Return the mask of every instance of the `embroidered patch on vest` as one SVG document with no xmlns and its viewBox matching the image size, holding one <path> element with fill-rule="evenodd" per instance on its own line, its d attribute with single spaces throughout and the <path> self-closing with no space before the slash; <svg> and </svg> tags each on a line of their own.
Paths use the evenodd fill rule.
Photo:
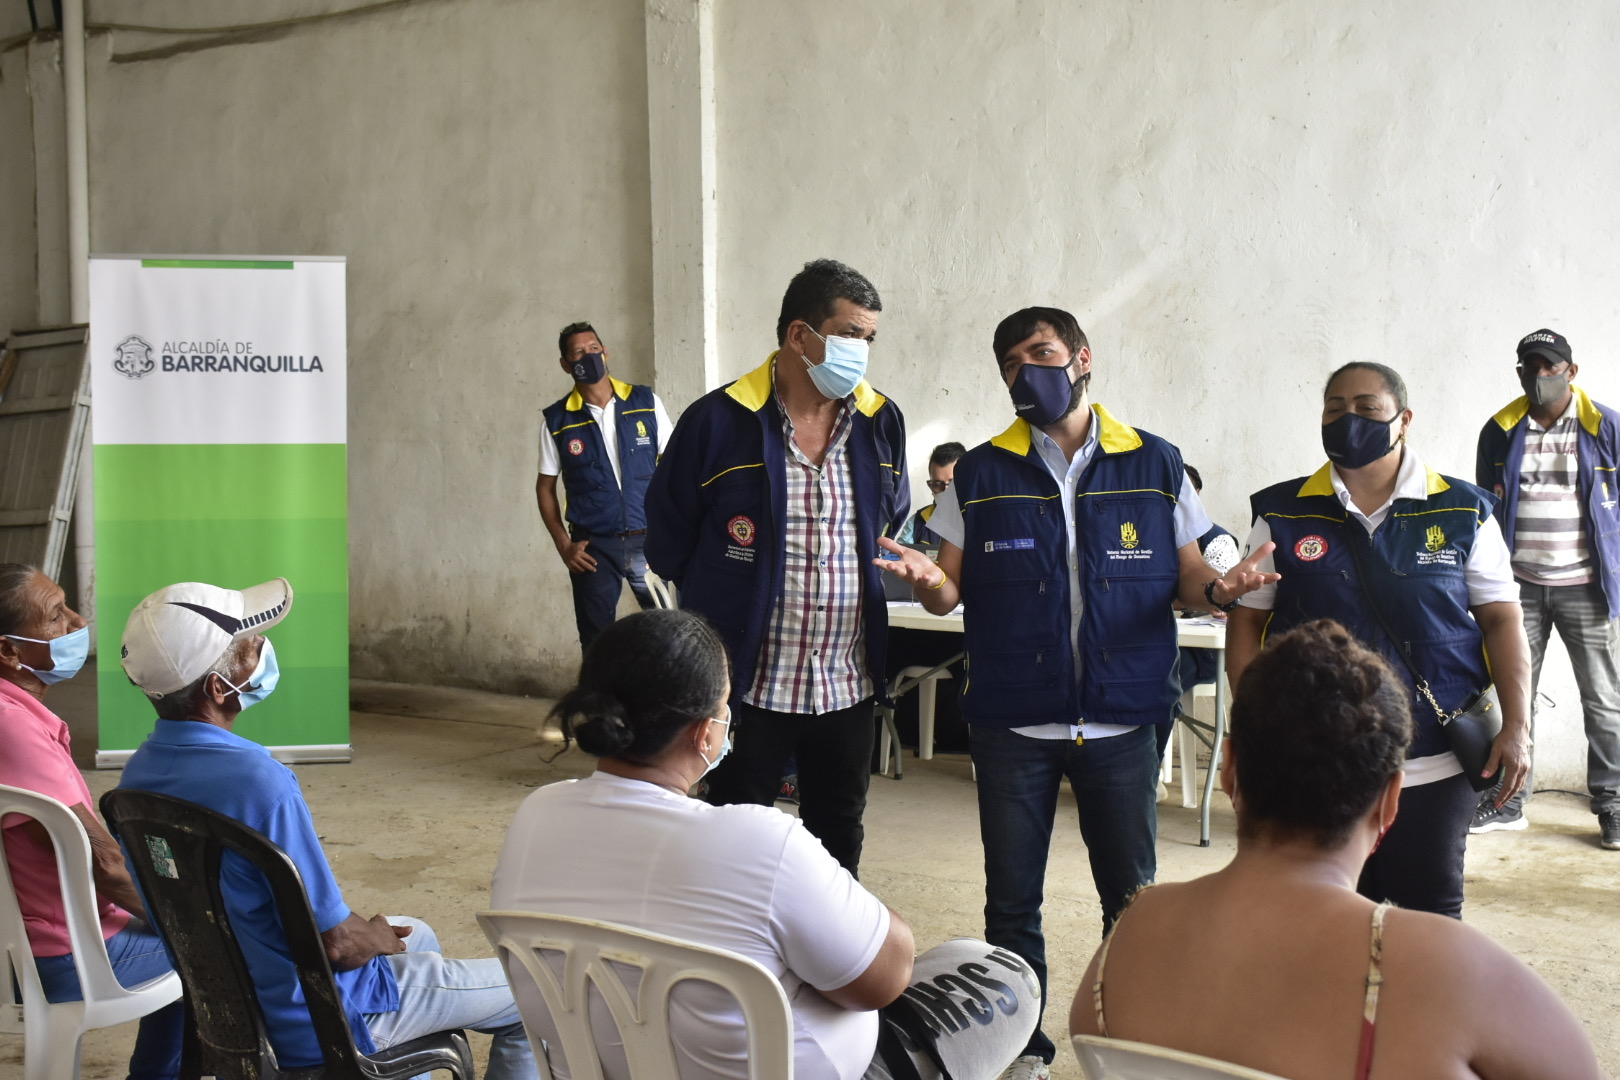
<svg viewBox="0 0 1620 1080">
<path fill-rule="evenodd" d="M 1428 552 L 1435 552 L 1440 550 L 1446 545 L 1446 537 L 1441 526 L 1430 526 L 1426 532 L 1425 545 Z"/>
<path fill-rule="evenodd" d="M 745 547 L 751 546 L 756 536 L 756 528 L 754 523 L 749 517 L 742 515 L 734 516 L 728 523 L 727 530 L 729 535 L 739 544 Z"/>
<path fill-rule="evenodd" d="M 984 553 L 1014 550 L 1033 550 L 1035 546 L 1034 538 L 1019 538 L 1010 540 L 993 540 L 984 542 Z"/>
<path fill-rule="evenodd" d="M 571 455 L 578 456 L 584 454 L 585 446 L 582 440 L 578 438 L 571 438 L 567 444 L 568 451 Z"/>
<path fill-rule="evenodd" d="M 1128 550 L 1136 548 L 1139 543 L 1137 530 L 1133 522 L 1125 522 L 1120 527 L 1120 540 L 1122 547 Z"/>
<path fill-rule="evenodd" d="M 1302 538 L 1294 544 L 1293 552 L 1296 558 L 1306 562 L 1315 561 L 1325 556 L 1328 550 L 1328 545 L 1325 539 L 1318 535 L 1312 534 Z"/>
</svg>

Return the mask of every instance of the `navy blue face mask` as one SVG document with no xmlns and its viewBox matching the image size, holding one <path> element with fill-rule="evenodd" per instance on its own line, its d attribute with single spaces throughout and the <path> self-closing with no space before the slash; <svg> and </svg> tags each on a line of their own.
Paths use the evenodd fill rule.
<svg viewBox="0 0 1620 1080">
<path fill-rule="evenodd" d="M 1018 416 L 1036 428 L 1044 428 L 1065 418 L 1077 407 L 1084 394 L 1087 377 L 1072 381 L 1069 374 L 1076 361 L 1072 359 L 1068 365 L 1050 366 L 1025 363 L 1020 367 L 1009 390 Z"/>
<path fill-rule="evenodd" d="M 1399 421 L 1400 414 L 1387 421 L 1378 421 L 1348 412 L 1321 428 L 1322 444 L 1329 459 L 1341 469 L 1354 469 L 1364 467 L 1384 457 L 1393 447 L 1391 436 L 1392 425 Z"/>
<path fill-rule="evenodd" d="M 599 381 L 606 373 L 606 367 L 604 354 L 600 352 L 590 352 L 583 355 L 572 363 L 571 372 L 576 383 L 585 384 L 593 384 Z"/>
</svg>

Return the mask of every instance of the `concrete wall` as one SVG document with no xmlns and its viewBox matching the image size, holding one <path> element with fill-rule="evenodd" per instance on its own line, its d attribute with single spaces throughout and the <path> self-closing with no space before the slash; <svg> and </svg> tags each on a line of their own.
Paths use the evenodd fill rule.
<svg viewBox="0 0 1620 1080">
<path fill-rule="evenodd" d="M 717 8 L 721 359 L 728 376 L 755 365 L 770 346 L 780 292 L 799 261 L 827 253 L 863 269 L 885 297 L 872 378 L 902 405 L 911 424 L 910 466 L 917 499 L 929 447 L 947 438 L 981 442 L 1012 419 L 988 346 L 997 320 L 1028 303 L 1074 310 L 1094 343 L 1094 394 L 1124 419 L 1170 438 L 1203 473 L 1211 515 L 1242 536 L 1249 492 L 1320 465 L 1319 398 L 1327 373 L 1349 359 L 1379 359 L 1401 370 L 1412 390 L 1415 446 L 1435 468 L 1471 479 L 1479 425 L 1518 392 L 1512 371 L 1516 339 L 1543 324 L 1560 329 L 1585 363 L 1580 378 L 1599 398 L 1620 402 L 1620 380 L 1609 355 L 1620 332 L 1620 274 L 1611 250 L 1620 210 L 1605 194 L 1620 167 L 1620 134 L 1609 121 L 1620 73 L 1609 60 L 1620 37 L 1620 9 L 1604 3 L 1425 2 L 1191 3 L 947 0 L 873 6 L 860 0 L 825 0 L 812 10 L 785 0 L 756 0 Z M 1584 788 L 1584 748 L 1574 690 L 1557 646 L 1542 687 L 1559 705 L 1538 734 L 1541 781 Z"/>
<path fill-rule="evenodd" d="M 806 258 L 836 255 L 868 273 L 887 303 L 872 376 L 908 413 L 916 497 L 928 448 L 942 439 L 983 440 L 1011 417 L 987 347 L 996 320 L 1026 303 L 1053 303 L 1078 312 L 1097 354 L 1095 393 L 1125 419 L 1173 439 L 1205 473 L 1214 518 L 1242 533 L 1248 492 L 1320 462 L 1316 410 L 1325 374 L 1347 359 L 1381 358 L 1408 376 L 1417 415 L 1414 443 L 1435 467 L 1469 477 L 1478 425 L 1514 394 L 1512 342 L 1542 324 L 1567 333 L 1596 396 L 1620 402 L 1606 347 L 1620 329 L 1611 180 L 1620 165 L 1620 134 L 1607 119 L 1620 93 L 1620 10 L 1602 0 L 1222 3 L 1006 0 L 713 0 L 718 249 L 716 346 L 724 379 L 754 366 L 770 348 L 781 288 Z M 577 656 L 565 577 L 538 525 L 531 494 L 539 407 L 563 391 L 550 360 L 555 329 L 577 316 L 596 320 L 626 377 L 651 377 L 652 237 L 680 223 L 651 219 L 644 0 L 424 0 L 404 8 L 230 40 L 97 32 L 90 53 L 94 251 L 343 254 L 350 258 L 353 657 L 358 675 L 531 690 L 561 686 Z M 194 25 L 337 10 L 338 0 L 183 4 L 101 0 L 93 19 Z M 1540 740 L 1544 779 L 1576 784 L 1582 757 L 1568 672 L 1555 654 L 1544 687 L 1560 706 Z M 0 118 L 18 116 L 14 54 L 0 58 Z M 9 241 L 26 184 L 0 165 Z M 0 255 L 0 285 L 17 275 Z"/>
<path fill-rule="evenodd" d="M 356 675 L 530 690 L 559 686 L 578 659 L 566 574 L 539 524 L 533 493 L 540 409 L 569 388 L 556 363 L 555 331 L 577 318 L 595 321 L 625 378 L 647 379 L 651 319 L 643 31 L 640 4 L 475 0 L 461 3 L 426 2 L 374 16 L 321 23 L 268 40 L 139 58 L 173 40 L 98 34 L 90 52 L 94 252 L 343 254 L 349 261 L 352 631 Z"/>
</svg>

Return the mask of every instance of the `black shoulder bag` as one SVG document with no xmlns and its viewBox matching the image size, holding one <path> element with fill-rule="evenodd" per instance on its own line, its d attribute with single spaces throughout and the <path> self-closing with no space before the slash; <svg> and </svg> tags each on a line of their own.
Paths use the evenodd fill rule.
<svg viewBox="0 0 1620 1080">
<path fill-rule="evenodd" d="M 1439 706 L 1426 680 L 1413 664 L 1399 636 L 1391 629 L 1368 586 L 1367 569 L 1362 547 L 1370 547 L 1370 539 L 1356 522 L 1348 520 L 1347 525 L 1352 532 L 1349 544 L 1358 574 L 1358 585 L 1369 608 L 1414 679 L 1416 689 L 1434 711 L 1450 746 L 1462 765 L 1464 773 L 1474 791 L 1483 791 L 1495 785 L 1501 775 L 1501 767 L 1490 778 L 1481 775 L 1489 759 L 1493 743 L 1502 728 L 1502 715 L 1498 696 L 1493 685 L 1489 685 L 1456 712 L 1448 713 Z"/>
</svg>

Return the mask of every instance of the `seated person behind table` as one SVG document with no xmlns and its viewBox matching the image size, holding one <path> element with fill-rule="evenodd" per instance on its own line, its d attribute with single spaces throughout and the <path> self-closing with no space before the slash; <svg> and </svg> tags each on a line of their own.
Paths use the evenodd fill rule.
<svg viewBox="0 0 1620 1080">
<path fill-rule="evenodd" d="M 256 829 L 284 850 L 299 868 L 358 1048 L 367 1054 L 438 1031 L 469 1028 L 494 1035 L 486 1075 L 489 1080 L 534 1080 L 535 1061 L 498 959 L 456 960 L 442 957 L 432 927 L 415 919 L 377 915 L 366 921 L 348 908 L 330 869 L 296 775 L 261 746 L 231 731 L 241 711 L 267 698 L 278 685 L 280 671 L 273 644 L 262 635 L 288 615 L 294 595 L 287 581 L 279 578 L 240 592 L 192 582 L 169 586 L 145 598 L 130 616 L 123 638 L 123 667 L 130 680 L 145 692 L 159 714 L 153 732 L 128 761 L 119 788 L 158 792 L 197 803 Z M 279 1064 L 283 1069 L 320 1065 L 323 1059 L 268 886 L 260 873 L 227 853 L 220 884 L 235 936 L 242 948 Z"/>
<path fill-rule="evenodd" d="M 967 452 L 965 446 L 958 442 L 946 442 L 935 447 L 931 453 L 929 461 L 927 486 L 935 498 L 949 486 L 954 476 L 955 463 Z M 903 527 L 897 541 L 903 545 L 937 552 L 940 538 L 927 525 L 935 510 L 935 503 L 931 502 L 911 516 Z"/>
<path fill-rule="evenodd" d="M 1026 1042 L 1038 1014 L 1038 986 L 1028 965 L 1012 954 L 966 938 L 947 942 L 914 959 L 911 929 L 839 865 L 796 819 L 771 807 L 747 804 L 712 806 L 686 794 L 728 752 L 730 671 L 721 639 L 703 618 L 681 609 L 634 613 L 607 628 L 586 652 L 578 684 L 553 710 L 566 735 L 600 760 L 593 775 L 546 786 L 526 798 L 510 827 L 493 879 L 491 907 L 604 920 L 727 949 L 755 959 L 780 979 L 794 1013 L 796 1080 L 854 1080 L 873 1066 L 907 1057 L 925 1079 L 940 1074 L 922 1051 L 906 1051 L 888 1034 L 896 1010 L 944 1032 L 934 1045 L 955 1080 L 994 1078 Z M 671 1026 L 682 1077 L 739 1078 L 746 1076 L 746 1042 L 741 1011 L 724 991 L 691 982 L 675 987 Z M 541 1036 L 556 1045 L 539 991 L 515 970 L 518 996 Z M 625 1077 L 624 1060 L 612 1033 L 597 1034 L 608 1080 Z"/>
<path fill-rule="evenodd" d="M 1184 648 L 1179 649 L 1178 676 L 1183 693 L 1199 684 L 1216 682 L 1221 659 L 1219 650 L 1207 648 Z M 1219 525 L 1212 523 L 1210 529 L 1197 539 L 1201 554 L 1208 565 L 1219 574 L 1223 575 L 1240 561 L 1241 556 L 1235 536 Z M 1184 470 L 1197 492 L 1201 495 L 1203 487 L 1200 473 L 1194 466 L 1184 464 Z"/>
<path fill-rule="evenodd" d="M 136 987 L 172 970 L 162 942 L 141 919 L 144 911 L 117 844 L 96 815 L 86 782 L 72 760 L 68 726 L 43 704 L 50 686 L 77 675 L 88 653 L 89 635 L 84 619 L 67 606 L 63 589 L 31 565 L 0 563 L 0 783 L 50 797 L 68 806 L 83 825 L 89 838 L 101 929 L 115 976 L 126 987 Z M 4 824 L 4 853 L 47 1001 L 56 1003 L 82 1000 L 53 845 L 44 826 L 30 818 L 10 814 Z M 129 1080 L 172 1078 L 179 1073 L 184 1004 L 177 1001 L 142 1018 L 129 1066 Z"/>
<path fill-rule="evenodd" d="M 1477 930 L 1447 917 L 1375 904 L 1355 893 L 1360 867 L 1395 819 L 1411 725 L 1406 693 L 1396 673 L 1338 624 L 1322 619 L 1280 636 L 1252 661 L 1235 692 L 1231 740 L 1220 773 L 1238 819 L 1238 851 L 1226 869 L 1190 882 L 1141 890 L 1090 963 L 1071 1010 L 1071 1030 L 1166 1046 L 1299 1080 L 1441 1077 L 1599 1078 L 1602 1074 L 1582 1024 L 1535 972 Z"/>
</svg>

